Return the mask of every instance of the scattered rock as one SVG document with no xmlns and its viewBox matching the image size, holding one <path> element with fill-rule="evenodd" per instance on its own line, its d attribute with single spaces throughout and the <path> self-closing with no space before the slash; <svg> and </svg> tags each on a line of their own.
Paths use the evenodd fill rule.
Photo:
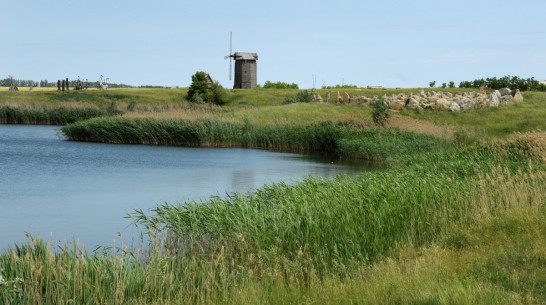
<svg viewBox="0 0 546 305">
<path fill-rule="evenodd" d="M 439 110 L 445 110 L 449 109 L 451 103 L 446 99 L 444 98 L 440 98 L 436 100 L 436 105 L 438 106 Z"/>
<path fill-rule="evenodd" d="M 489 98 L 488 103 L 487 103 L 489 107 L 495 107 L 499 106 L 500 101 L 499 100 L 499 96 L 494 92 L 490 94 L 489 93 Z M 497 90 L 496 92 L 498 92 Z"/>
<path fill-rule="evenodd" d="M 461 109 L 461 108 L 458 103 L 452 102 L 449 108 L 449 110 L 454 112 L 462 110 Z"/>
<path fill-rule="evenodd" d="M 313 97 L 312 102 L 318 102 L 322 103 L 323 101 L 322 97 L 320 95 L 316 94 L 314 94 Z"/>
<path fill-rule="evenodd" d="M 350 102 L 350 97 L 345 91 L 343 95 L 343 100 L 342 100 L 344 104 L 349 104 Z"/>
<path fill-rule="evenodd" d="M 462 111 L 463 110 L 474 109 L 476 104 L 476 102 L 470 99 L 466 98 L 463 98 L 459 100 L 458 103 Z"/>
<path fill-rule="evenodd" d="M 415 98 L 411 97 L 410 96 L 409 101 L 406 101 L 405 106 L 409 107 L 410 108 L 415 109 L 420 107 L 420 104 Z"/>
<path fill-rule="evenodd" d="M 498 90 L 501 96 L 503 96 L 512 95 L 512 91 L 508 88 L 502 88 Z"/>
<path fill-rule="evenodd" d="M 499 105 L 501 106 L 509 104 L 512 102 L 513 98 L 511 95 L 503 95 L 505 96 L 501 96 L 501 98 L 499 100 Z"/>
<path fill-rule="evenodd" d="M 516 89 L 512 91 L 513 101 L 518 102 L 523 101 L 523 96 L 520 91 L 519 89 Z"/>
</svg>

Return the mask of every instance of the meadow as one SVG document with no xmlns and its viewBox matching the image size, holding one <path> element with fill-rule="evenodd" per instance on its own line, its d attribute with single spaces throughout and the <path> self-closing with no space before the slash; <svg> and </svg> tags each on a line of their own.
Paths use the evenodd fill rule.
<svg viewBox="0 0 546 305">
<path fill-rule="evenodd" d="M 57 245 L 29 235 L 27 243 L 3 250 L 0 255 L 0 303 L 7 304 L 356 304 L 546 304 L 546 171 L 546 97 L 545 93 L 525 92 L 523 102 L 493 109 L 474 110 L 458 113 L 404 110 L 391 116 L 386 128 L 373 125 L 370 105 L 282 104 L 287 96 L 299 92 L 293 89 L 230 90 L 228 104 L 221 106 L 187 104 L 184 89 L 117 89 L 108 91 L 60 92 L 0 92 L 0 121 L 6 124 L 6 107 L 19 110 L 30 109 L 37 113 L 58 112 L 62 108 L 102 111 L 91 117 L 77 117 L 62 129 L 70 140 L 157 145 L 254 147 L 287 151 L 330 153 L 345 158 L 361 158 L 383 163 L 383 170 L 363 173 L 355 178 L 340 176 L 331 180 L 311 177 L 294 184 L 277 183 L 246 193 L 234 193 L 197 202 L 165 203 L 149 211 L 136 210 L 128 215 L 150 240 L 143 248 L 127 248 L 120 234 L 117 244 L 90 252 L 77 243 Z M 416 92 L 420 89 L 348 89 L 351 95 L 377 95 Z M 16 121 L 11 123 L 34 123 L 31 119 Z M 324 96 L 327 90 L 316 90 Z"/>
</svg>

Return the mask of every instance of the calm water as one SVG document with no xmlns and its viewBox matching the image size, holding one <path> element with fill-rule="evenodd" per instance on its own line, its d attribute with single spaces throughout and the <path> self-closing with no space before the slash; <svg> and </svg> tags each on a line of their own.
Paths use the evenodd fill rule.
<svg viewBox="0 0 546 305">
<path fill-rule="evenodd" d="M 77 239 L 89 248 L 99 245 L 111 246 L 119 231 L 123 232 L 125 242 L 138 235 L 125 215 L 136 208 L 150 209 L 158 203 L 205 199 L 212 195 L 222 195 L 234 191 L 246 191 L 269 183 L 281 181 L 291 182 L 299 180 L 308 175 L 330 177 L 340 174 L 356 175 L 367 168 L 362 165 L 302 155 L 250 149 L 160 147 L 136 145 L 119 145 L 71 142 L 63 140 L 59 126 L 0 125 L 0 251 L 25 238 L 25 230 L 33 235 L 42 235 L 46 241 L 51 240 L 55 242 Z"/>
</svg>

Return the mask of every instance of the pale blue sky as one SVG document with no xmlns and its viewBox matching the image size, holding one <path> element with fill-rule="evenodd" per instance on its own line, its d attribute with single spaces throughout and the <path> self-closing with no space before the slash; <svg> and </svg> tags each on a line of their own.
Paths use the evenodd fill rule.
<svg viewBox="0 0 546 305">
<path fill-rule="evenodd" d="M 208 71 L 225 87 L 232 88 L 233 82 L 228 80 L 229 61 L 223 58 L 229 53 L 229 32 L 233 31 L 233 51 L 258 53 L 258 83 L 263 84 L 266 80 L 296 83 L 302 88 L 312 88 L 315 74 L 317 88 L 323 85 L 352 84 L 360 86 L 379 85 L 386 87 L 427 87 L 430 81 L 445 82 L 509 75 L 546 79 L 546 0 L 494 1 L 383 1 L 273 1 L 130 1 L 122 0 L 102 1 L 13 1 L 1 0 L 0 25 L 2 31 L 0 51 L 0 79 L 12 74 L 15 78 L 54 81 L 61 78 L 75 79 L 79 76 L 95 82 L 102 74 L 113 82 L 134 85 L 188 86 L 195 71 Z"/>
</svg>

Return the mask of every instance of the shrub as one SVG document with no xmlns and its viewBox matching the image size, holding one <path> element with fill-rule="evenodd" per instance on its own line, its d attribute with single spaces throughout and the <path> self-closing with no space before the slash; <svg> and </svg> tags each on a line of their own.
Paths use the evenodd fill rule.
<svg viewBox="0 0 546 305">
<path fill-rule="evenodd" d="M 224 88 L 217 81 L 213 83 L 209 83 L 206 76 L 205 72 L 199 71 L 192 76 L 192 83 L 188 91 L 188 100 L 193 103 L 199 104 L 206 103 L 211 103 L 219 105 L 225 104 L 227 98 L 227 94 Z"/>
<path fill-rule="evenodd" d="M 290 84 L 285 82 L 281 82 L 279 80 L 278 82 L 274 83 L 270 81 L 266 81 L 263 87 L 265 89 L 299 89 L 298 85 L 296 83 L 292 83 Z"/>
<path fill-rule="evenodd" d="M 379 126 L 383 126 L 386 124 L 389 117 L 389 109 L 387 104 L 383 98 L 380 98 L 380 99 L 373 102 L 371 104 L 373 108 L 372 113 L 372 118 L 375 124 Z"/>
<path fill-rule="evenodd" d="M 436 82 L 437 81 L 432 81 L 428 83 L 430 84 L 429 85 L 431 88 L 435 86 Z"/>
<path fill-rule="evenodd" d="M 301 103 L 310 103 L 313 99 L 313 91 L 312 89 L 310 93 L 308 90 L 303 90 L 305 91 L 300 91 L 296 96 L 296 102 Z"/>
</svg>

